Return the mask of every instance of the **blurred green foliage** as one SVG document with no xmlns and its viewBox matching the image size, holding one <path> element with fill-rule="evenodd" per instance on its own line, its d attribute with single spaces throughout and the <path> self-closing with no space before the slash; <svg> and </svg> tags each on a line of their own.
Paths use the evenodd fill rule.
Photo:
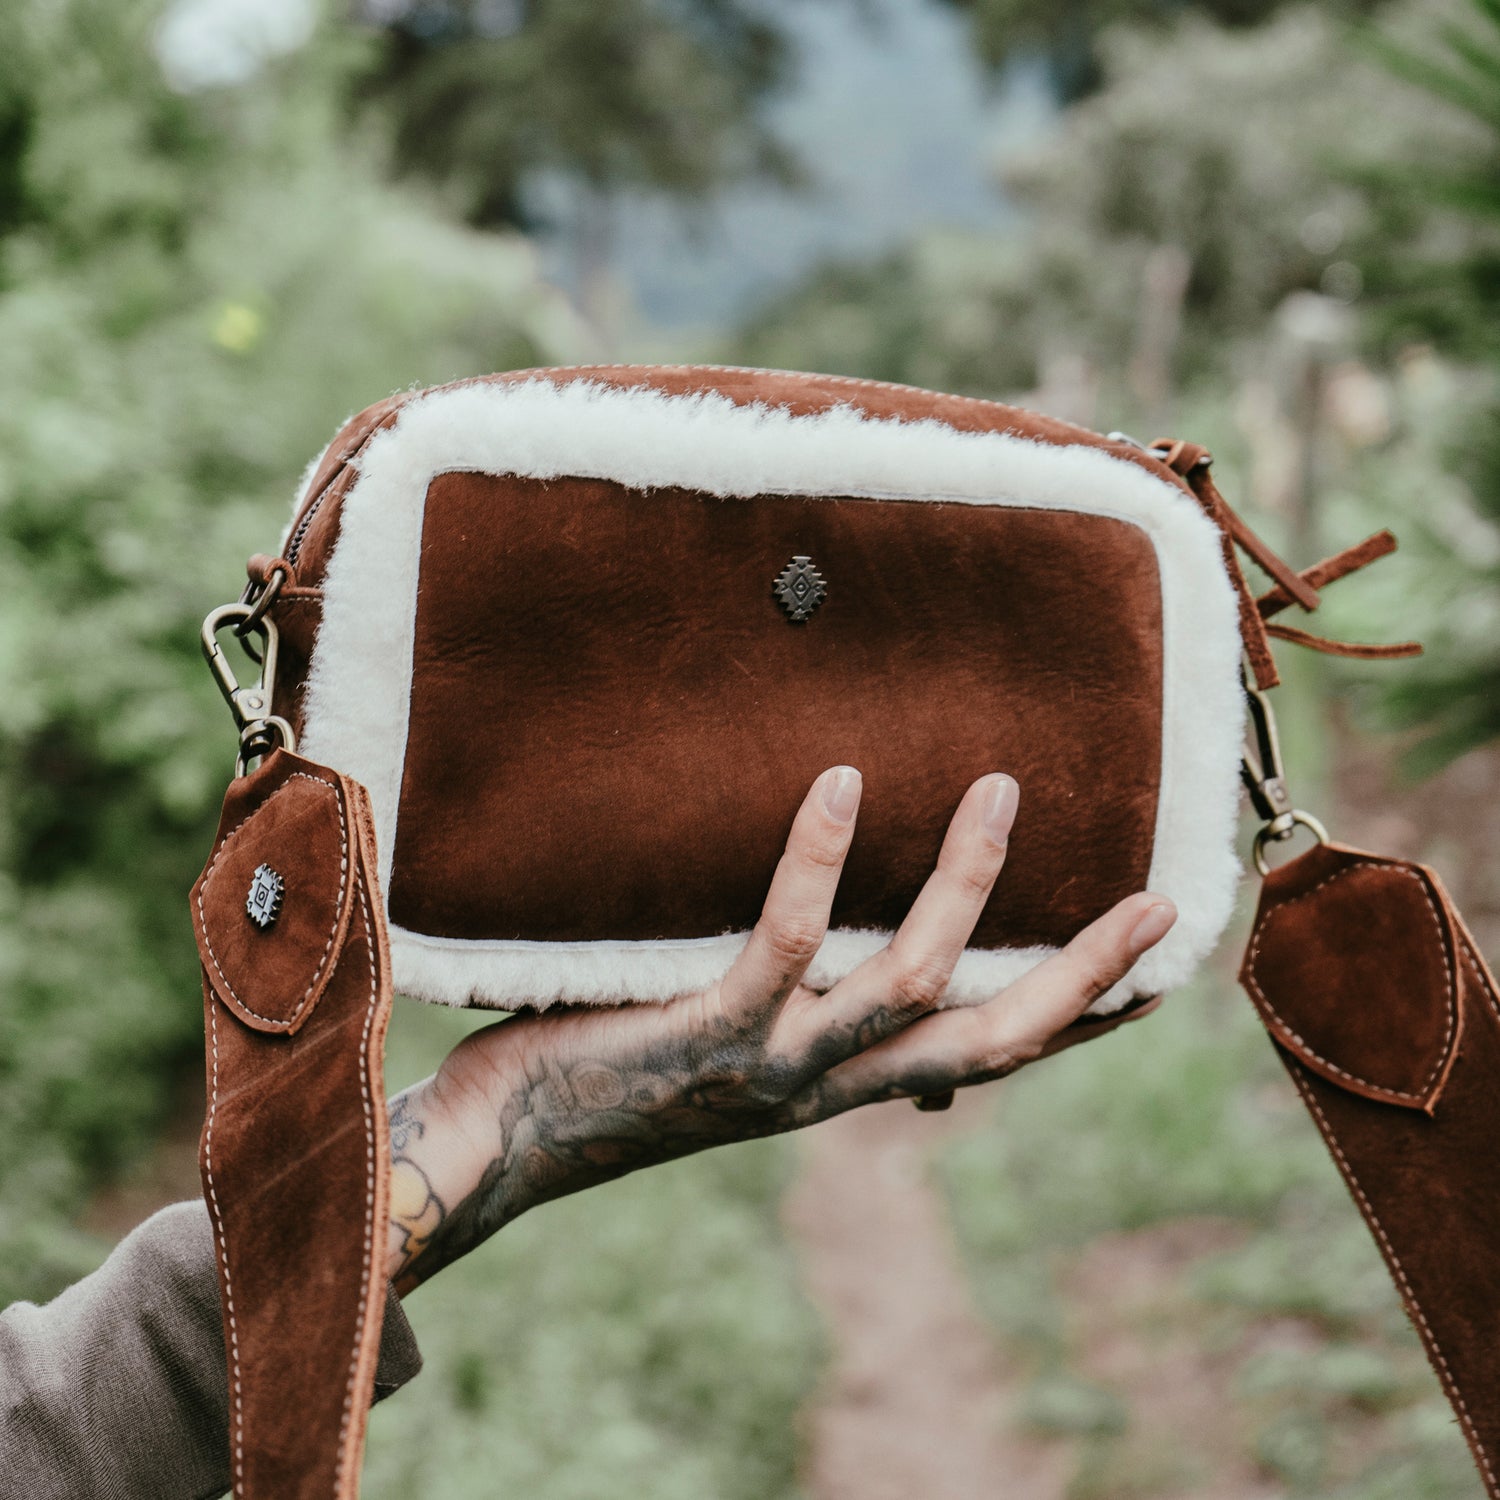
<svg viewBox="0 0 1500 1500">
<path fill-rule="evenodd" d="M 945 1151 L 942 1175 L 980 1302 L 1029 1375 L 1012 1415 L 1035 1432 L 1069 1438 L 1075 1465 L 1067 1500 L 1228 1493 L 1231 1482 L 1279 1483 L 1278 1494 L 1358 1500 L 1472 1500 L 1478 1489 L 1467 1450 L 1365 1227 L 1250 1007 L 1223 975 L 1174 996 L 1152 1020 L 1071 1052 L 1004 1085 L 984 1126 Z"/>
<path fill-rule="evenodd" d="M 760 314 L 745 330 L 740 351 L 749 362 L 844 371 L 987 395 L 1035 390 L 1059 354 L 1085 360 L 1104 382 L 1111 420 L 1123 422 L 1154 397 L 1143 385 L 1198 389 L 1212 381 L 1223 394 L 1244 376 L 1287 296 L 1302 290 L 1348 301 L 1351 250 L 1368 239 L 1378 209 L 1366 184 L 1377 171 L 1473 151 L 1476 133 L 1415 91 L 1399 88 L 1327 7 L 1302 4 L 1249 33 L 1228 32 L 1204 20 L 1182 19 L 1171 32 L 1115 30 L 1102 39 L 1105 83 L 1030 147 L 1007 155 L 1003 183 L 1025 212 L 1024 231 L 975 235 L 933 228 L 878 265 L 830 265 Z M 1433 6 L 1423 0 L 1390 17 L 1391 26 L 1419 26 Z M 1416 228 L 1383 224 L 1409 245 Z M 1155 356 L 1167 363 L 1161 373 L 1140 368 Z"/>
<path fill-rule="evenodd" d="M 1436 637 L 1440 655 L 1436 668 L 1399 685 L 1387 698 L 1398 717 L 1423 724 L 1429 730 L 1412 758 L 1416 768 L 1430 770 L 1500 734 L 1500 407 L 1500 77 L 1500 6 L 1493 0 L 1472 0 L 1465 15 L 1418 39 L 1370 33 L 1366 44 L 1392 74 L 1406 81 L 1405 95 L 1436 102 L 1474 123 L 1476 140 L 1468 151 L 1426 155 L 1404 171 L 1388 167 L 1371 173 L 1373 196 L 1383 215 L 1365 253 L 1371 295 L 1370 332 L 1388 348 L 1422 339 L 1480 371 L 1477 393 L 1440 432 L 1443 466 L 1465 482 L 1476 504 L 1470 545 L 1447 548 L 1455 564 L 1454 581 L 1469 604 L 1461 615 L 1444 620 Z"/>
<path fill-rule="evenodd" d="M 1061 5 L 1054 0 L 946 0 L 970 14 L 975 50 L 991 65 L 1000 65 L 1024 50 L 1039 49 L 1047 59 L 1063 97 L 1074 101 L 1099 87 L 1108 74 L 1100 37 L 1128 25 L 1160 46 L 1171 47 L 1172 28 L 1186 12 L 1196 12 L 1227 28 L 1250 28 L 1265 22 L 1281 8 L 1284 0 L 1069 0 Z M 1344 0 L 1326 8 L 1345 17 L 1373 10 L 1380 0 Z"/>
<path fill-rule="evenodd" d="M 164 85 L 150 45 L 159 5 L 141 0 L 23 0 L 0 15 L 0 391 L 0 1187 L 8 1211 L 0 1233 L 0 1299 L 52 1292 L 94 1254 L 65 1228 L 85 1191 L 141 1150 L 201 1046 L 201 1017 L 185 896 L 208 845 L 234 748 L 230 722 L 198 657 L 197 623 L 209 607 L 238 594 L 248 553 L 273 547 L 301 470 L 346 414 L 406 383 L 568 356 L 580 348 L 570 313 L 539 284 L 526 243 L 455 228 L 417 194 L 386 185 L 377 154 L 340 136 L 343 94 L 363 52 L 340 32 L 273 66 L 249 89 L 180 96 Z"/>
<path fill-rule="evenodd" d="M 755 106 L 785 77 L 785 38 L 760 5 L 741 0 L 520 0 L 416 0 L 387 22 L 363 91 L 386 107 L 395 121 L 396 158 L 402 169 L 450 186 L 461 210 L 473 224 L 526 225 L 536 217 L 524 190 L 538 173 L 551 171 L 596 193 L 645 188 L 699 198 L 736 177 L 759 174 L 786 181 L 792 174 L 792 158 L 763 124 Z"/>
</svg>

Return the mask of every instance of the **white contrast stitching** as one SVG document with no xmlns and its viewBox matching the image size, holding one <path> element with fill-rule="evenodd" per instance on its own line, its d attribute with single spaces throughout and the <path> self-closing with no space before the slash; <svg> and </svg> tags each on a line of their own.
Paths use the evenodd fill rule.
<svg viewBox="0 0 1500 1500">
<path fill-rule="evenodd" d="M 1358 860 L 1326 877 L 1308 891 L 1278 904 L 1257 925 L 1252 937 L 1245 968 L 1245 982 L 1267 1011 L 1306 1054 L 1341 1077 L 1389 1098 L 1420 1103 L 1425 1097 L 1427 1088 L 1439 1074 L 1447 1058 L 1457 1019 L 1455 979 L 1443 938 L 1442 923 L 1425 880 L 1415 871 L 1404 865 L 1385 865 L 1369 860 Z M 1340 1067 L 1321 1055 L 1289 1025 L 1270 1001 L 1255 978 L 1254 967 L 1264 934 L 1272 919 L 1299 902 L 1309 899 L 1334 881 L 1364 867 L 1398 872 L 1416 881 L 1437 928 L 1446 981 L 1447 1026 L 1436 1063 L 1415 1093 L 1386 1088 Z"/>
<path fill-rule="evenodd" d="M 211 1028 L 212 1081 L 209 1106 L 205 1129 L 205 1173 L 209 1204 L 214 1218 L 224 1270 L 225 1300 L 230 1337 L 231 1375 L 231 1392 L 233 1400 L 233 1441 L 235 1486 L 237 1490 L 243 1487 L 243 1416 L 241 1376 L 237 1325 L 234 1305 L 228 1243 L 214 1181 L 212 1165 L 212 1138 L 217 1105 L 219 1070 L 217 1035 L 217 997 L 210 995 L 208 1006 Z"/>
<path fill-rule="evenodd" d="M 289 779 L 228 833 L 220 843 L 204 875 L 197 899 L 199 926 L 210 958 L 229 995 L 246 1013 L 280 1030 L 289 1030 L 308 1004 L 330 955 L 342 912 L 348 872 L 348 838 L 343 802 L 334 783 L 322 777 L 299 771 L 293 773 Z M 339 818 L 340 850 L 340 884 L 334 912 L 333 924 L 317 967 L 308 988 L 289 1017 L 282 1019 L 262 1015 L 241 999 L 224 973 L 212 945 L 204 910 L 204 900 L 216 867 L 228 844 L 247 823 L 285 791 L 296 778 L 312 780 L 329 787 L 335 794 L 335 804 Z"/>
<path fill-rule="evenodd" d="M 1310 1086 L 1294 1070 L 1293 1081 L 1313 1114 L 1350 1190 L 1375 1234 L 1388 1264 L 1403 1294 L 1403 1298 L 1438 1368 L 1438 1372 L 1464 1427 L 1472 1449 L 1484 1473 L 1491 1495 L 1500 1490 L 1500 1486 L 1486 1450 L 1434 1332 L 1421 1309 L 1400 1260 L 1371 1203 L 1362 1188 Z"/>
<path fill-rule="evenodd" d="M 370 976 L 370 990 L 360 1052 L 359 1083 L 364 1114 L 367 1161 L 367 1183 L 361 1288 L 356 1315 L 356 1336 L 343 1409 L 339 1439 L 340 1455 L 335 1494 L 341 1493 L 352 1454 L 347 1450 L 346 1441 L 353 1408 L 356 1380 L 362 1347 L 371 1269 L 376 1170 L 375 1151 L 375 1127 L 369 1096 L 367 1061 L 372 1024 L 378 1005 L 378 980 L 374 931 L 363 885 L 358 889 L 364 940 Z"/>
<path fill-rule="evenodd" d="M 1461 926 L 1458 932 L 1458 942 L 1462 952 L 1481 981 L 1481 985 L 1487 1005 L 1498 1021 L 1500 1021 L 1500 1005 L 1497 1001 L 1491 985 L 1491 978 L 1487 967 L 1465 935 Z"/>
</svg>

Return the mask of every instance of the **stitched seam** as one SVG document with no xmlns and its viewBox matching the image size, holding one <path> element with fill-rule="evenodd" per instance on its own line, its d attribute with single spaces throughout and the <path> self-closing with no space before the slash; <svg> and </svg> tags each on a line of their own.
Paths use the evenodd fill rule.
<svg viewBox="0 0 1500 1500">
<path fill-rule="evenodd" d="M 1345 1180 L 1377 1238 L 1386 1260 L 1402 1292 L 1407 1306 L 1438 1368 L 1439 1375 L 1463 1425 L 1492 1495 L 1500 1491 L 1500 1486 L 1483 1443 L 1436 1336 L 1420 1307 L 1400 1260 L 1371 1203 L 1359 1183 L 1310 1085 L 1293 1071 L 1293 1081 L 1313 1114 Z"/>
<path fill-rule="evenodd" d="M 205 1130 L 205 1172 L 209 1203 L 215 1223 L 223 1263 L 225 1300 L 230 1337 L 231 1391 L 233 1402 L 233 1442 L 235 1490 L 243 1489 L 243 1407 L 238 1332 L 233 1296 L 228 1244 L 213 1176 L 212 1159 L 212 1140 L 218 1095 L 219 1061 L 217 1037 L 217 1001 L 210 996 L 209 1010 L 211 1029 L 212 1078 L 210 1101 Z"/>
<path fill-rule="evenodd" d="M 199 926 L 213 966 L 230 997 L 248 1014 L 281 1030 L 290 1029 L 306 1007 L 326 966 L 338 929 L 348 874 L 348 847 L 346 821 L 342 802 L 334 783 L 322 777 L 298 771 L 255 810 L 235 825 L 220 843 L 205 873 L 197 899 Z M 287 1019 L 264 1016 L 241 999 L 224 973 L 213 948 L 204 910 L 204 901 L 217 864 L 228 844 L 246 823 L 267 807 L 291 785 L 291 781 L 297 778 L 313 780 L 335 791 L 335 804 L 338 812 L 341 850 L 339 888 L 332 927 L 313 977 L 301 1000 Z"/>
<path fill-rule="evenodd" d="M 343 1408 L 339 1438 L 340 1456 L 335 1489 L 336 1496 L 342 1493 L 352 1455 L 347 1444 L 368 1303 L 374 1229 L 373 1218 L 375 1191 L 375 1132 L 367 1073 L 369 1041 L 378 998 L 378 983 L 374 936 L 368 903 L 362 885 L 358 891 L 370 980 L 370 989 L 359 1057 L 359 1083 L 365 1120 L 367 1175 L 362 1275 L 359 1302 L 356 1314 L 356 1335 Z"/>
<path fill-rule="evenodd" d="M 1476 953 L 1473 947 L 1460 932 L 1458 939 L 1459 946 L 1479 979 L 1486 1003 L 1498 1021 L 1500 1021 L 1500 1006 L 1491 987 L 1485 965 Z"/>
<path fill-rule="evenodd" d="M 1382 865 L 1370 860 L 1359 860 L 1325 878 L 1307 892 L 1279 904 L 1259 923 L 1252 937 L 1245 968 L 1245 982 L 1266 1010 L 1307 1055 L 1343 1078 L 1390 1098 L 1421 1103 L 1425 1096 L 1427 1088 L 1440 1073 L 1448 1055 L 1456 1024 L 1455 979 L 1444 942 L 1442 924 L 1426 882 L 1417 872 L 1404 865 Z M 1446 982 L 1446 1029 L 1436 1063 L 1415 1093 L 1394 1090 L 1374 1083 L 1342 1068 L 1322 1056 L 1284 1019 L 1267 997 L 1255 977 L 1254 967 L 1264 934 L 1273 919 L 1292 906 L 1309 899 L 1327 886 L 1362 867 L 1399 872 L 1417 883 L 1437 929 Z"/>
</svg>

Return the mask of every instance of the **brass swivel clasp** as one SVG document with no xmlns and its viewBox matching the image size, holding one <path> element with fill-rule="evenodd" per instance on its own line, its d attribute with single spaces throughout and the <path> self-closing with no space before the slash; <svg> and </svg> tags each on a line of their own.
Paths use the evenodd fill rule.
<svg viewBox="0 0 1500 1500">
<path fill-rule="evenodd" d="M 1275 717 L 1267 694 L 1246 682 L 1246 691 L 1254 750 L 1247 746 L 1241 760 L 1241 777 L 1256 812 L 1265 822 L 1255 835 L 1253 857 L 1256 869 L 1263 877 L 1271 872 L 1266 852 L 1268 844 L 1290 839 L 1298 826 L 1306 827 L 1321 844 L 1330 842 L 1325 826 L 1315 816 L 1294 806 L 1286 781 Z"/>
<path fill-rule="evenodd" d="M 289 722 L 273 712 L 273 694 L 280 636 L 275 624 L 258 605 L 243 601 L 220 606 L 206 615 L 201 628 L 201 645 L 206 661 L 233 716 L 239 736 L 235 775 L 244 776 L 251 762 L 267 755 L 277 747 L 295 751 L 295 735 Z M 221 631 L 232 627 L 248 653 L 258 664 L 258 678 L 243 686 L 218 640 Z M 251 643 L 258 639 L 258 649 Z"/>
</svg>

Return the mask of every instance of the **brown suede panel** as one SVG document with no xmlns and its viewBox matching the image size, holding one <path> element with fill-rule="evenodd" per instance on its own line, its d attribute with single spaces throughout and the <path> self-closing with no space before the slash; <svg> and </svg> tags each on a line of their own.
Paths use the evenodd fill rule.
<svg viewBox="0 0 1500 1500">
<path fill-rule="evenodd" d="M 1500 1087 L 1500 1000 L 1470 936 L 1429 868 L 1336 847 L 1315 851 L 1272 873 L 1263 893 L 1257 929 L 1272 921 L 1276 944 L 1301 954 L 1300 984 L 1287 966 L 1274 978 L 1258 959 L 1246 967 L 1263 993 L 1275 982 L 1278 1007 L 1343 1048 L 1337 1055 L 1389 1083 L 1426 1077 L 1440 1020 L 1442 983 L 1433 974 L 1433 917 L 1413 888 L 1433 895 L 1447 950 L 1456 956 L 1454 977 L 1461 1038 L 1445 1081 L 1439 1080 L 1429 1113 L 1379 1100 L 1278 1043 L 1280 1055 L 1316 1121 L 1378 1245 L 1464 1429 L 1490 1497 L 1500 1497 L 1495 1465 L 1500 1454 Z M 1362 977 L 1360 993 L 1352 992 L 1342 968 L 1353 961 Z M 1353 1006 L 1350 1018 L 1319 1017 L 1321 1010 Z M 1354 872 L 1349 881 L 1326 879 L 1341 870 Z M 1277 1035 L 1276 1019 L 1261 1011 Z"/>
<path fill-rule="evenodd" d="M 753 925 L 797 805 L 820 770 L 847 761 L 866 776 L 859 831 L 839 886 L 835 925 L 894 927 L 933 866 L 947 820 L 966 786 L 982 773 L 1006 769 L 1022 784 L 1019 838 L 972 941 L 978 946 L 1055 944 L 1147 881 L 1158 801 L 1162 688 L 1160 589 L 1155 549 L 1140 529 L 1110 517 L 1023 508 L 779 496 L 727 501 L 667 488 L 644 493 L 604 480 L 539 481 L 459 472 L 435 479 L 426 506 L 409 731 L 391 891 L 391 919 L 412 930 L 445 937 L 565 940 L 697 937 Z M 827 579 L 827 598 L 807 622 L 793 625 L 771 595 L 774 577 L 797 554 L 808 554 Z"/>
<path fill-rule="evenodd" d="M 254 815 L 222 837 L 195 890 L 193 909 L 201 962 L 211 985 L 243 1022 L 255 1029 L 293 1031 L 304 1025 L 327 982 L 354 904 L 349 819 L 336 776 L 309 770 L 294 757 L 280 756 L 261 773 Z M 247 899 L 256 871 L 263 865 L 280 876 L 284 887 L 278 915 L 268 929 L 257 925 L 247 912 Z"/>
<path fill-rule="evenodd" d="M 348 877 L 353 889 L 352 914 L 328 957 L 327 989 L 295 1034 L 250 1027 L 222 1002 L 205 974 L 205 1022 L 208 1035 L 208 1104 L 199 1159 L 216 1239 L 230 1384 L 230 1458 L 237 1500 L 354 1500 L 385 1299 L 384 1230 L 388 1213 L 388 1143 L 382 1079 L 384 1035 L 391 997 L 370 819 L 362 788 L 330 771 L 277 750 L 258 770 L 230 786 L 219 833 L 268 859 L 285 858 L 289 778 L 302 775 L 336 783 L 349 822 Z M 340 882 L 338 843 L 317 832 L 298 855 L 298 869 L 313 889 L 324 891 Z M 300 948 L 267 965 L 266 983 L 299 995 L 306 983 L 306 955 Z"/>
<path fill-rule="evenodd" d="M 1428 1108 L 1439 1094 L 1461 1038 L 1452 935 L 1438 894 L 1420 867 L 1330 845 L 1316 847 L 1273 875 L 1247 951 L 1242 979 L 1274 1036 L 1306 1066 L 1350 1090 L 1411 1108 Z M 1371 942 L 1371 934 L 1401 934 L 1399 943 Z M 1306 981 L 1310 967 L 1320 976 L 1314 986 Z"/>
</svg>

